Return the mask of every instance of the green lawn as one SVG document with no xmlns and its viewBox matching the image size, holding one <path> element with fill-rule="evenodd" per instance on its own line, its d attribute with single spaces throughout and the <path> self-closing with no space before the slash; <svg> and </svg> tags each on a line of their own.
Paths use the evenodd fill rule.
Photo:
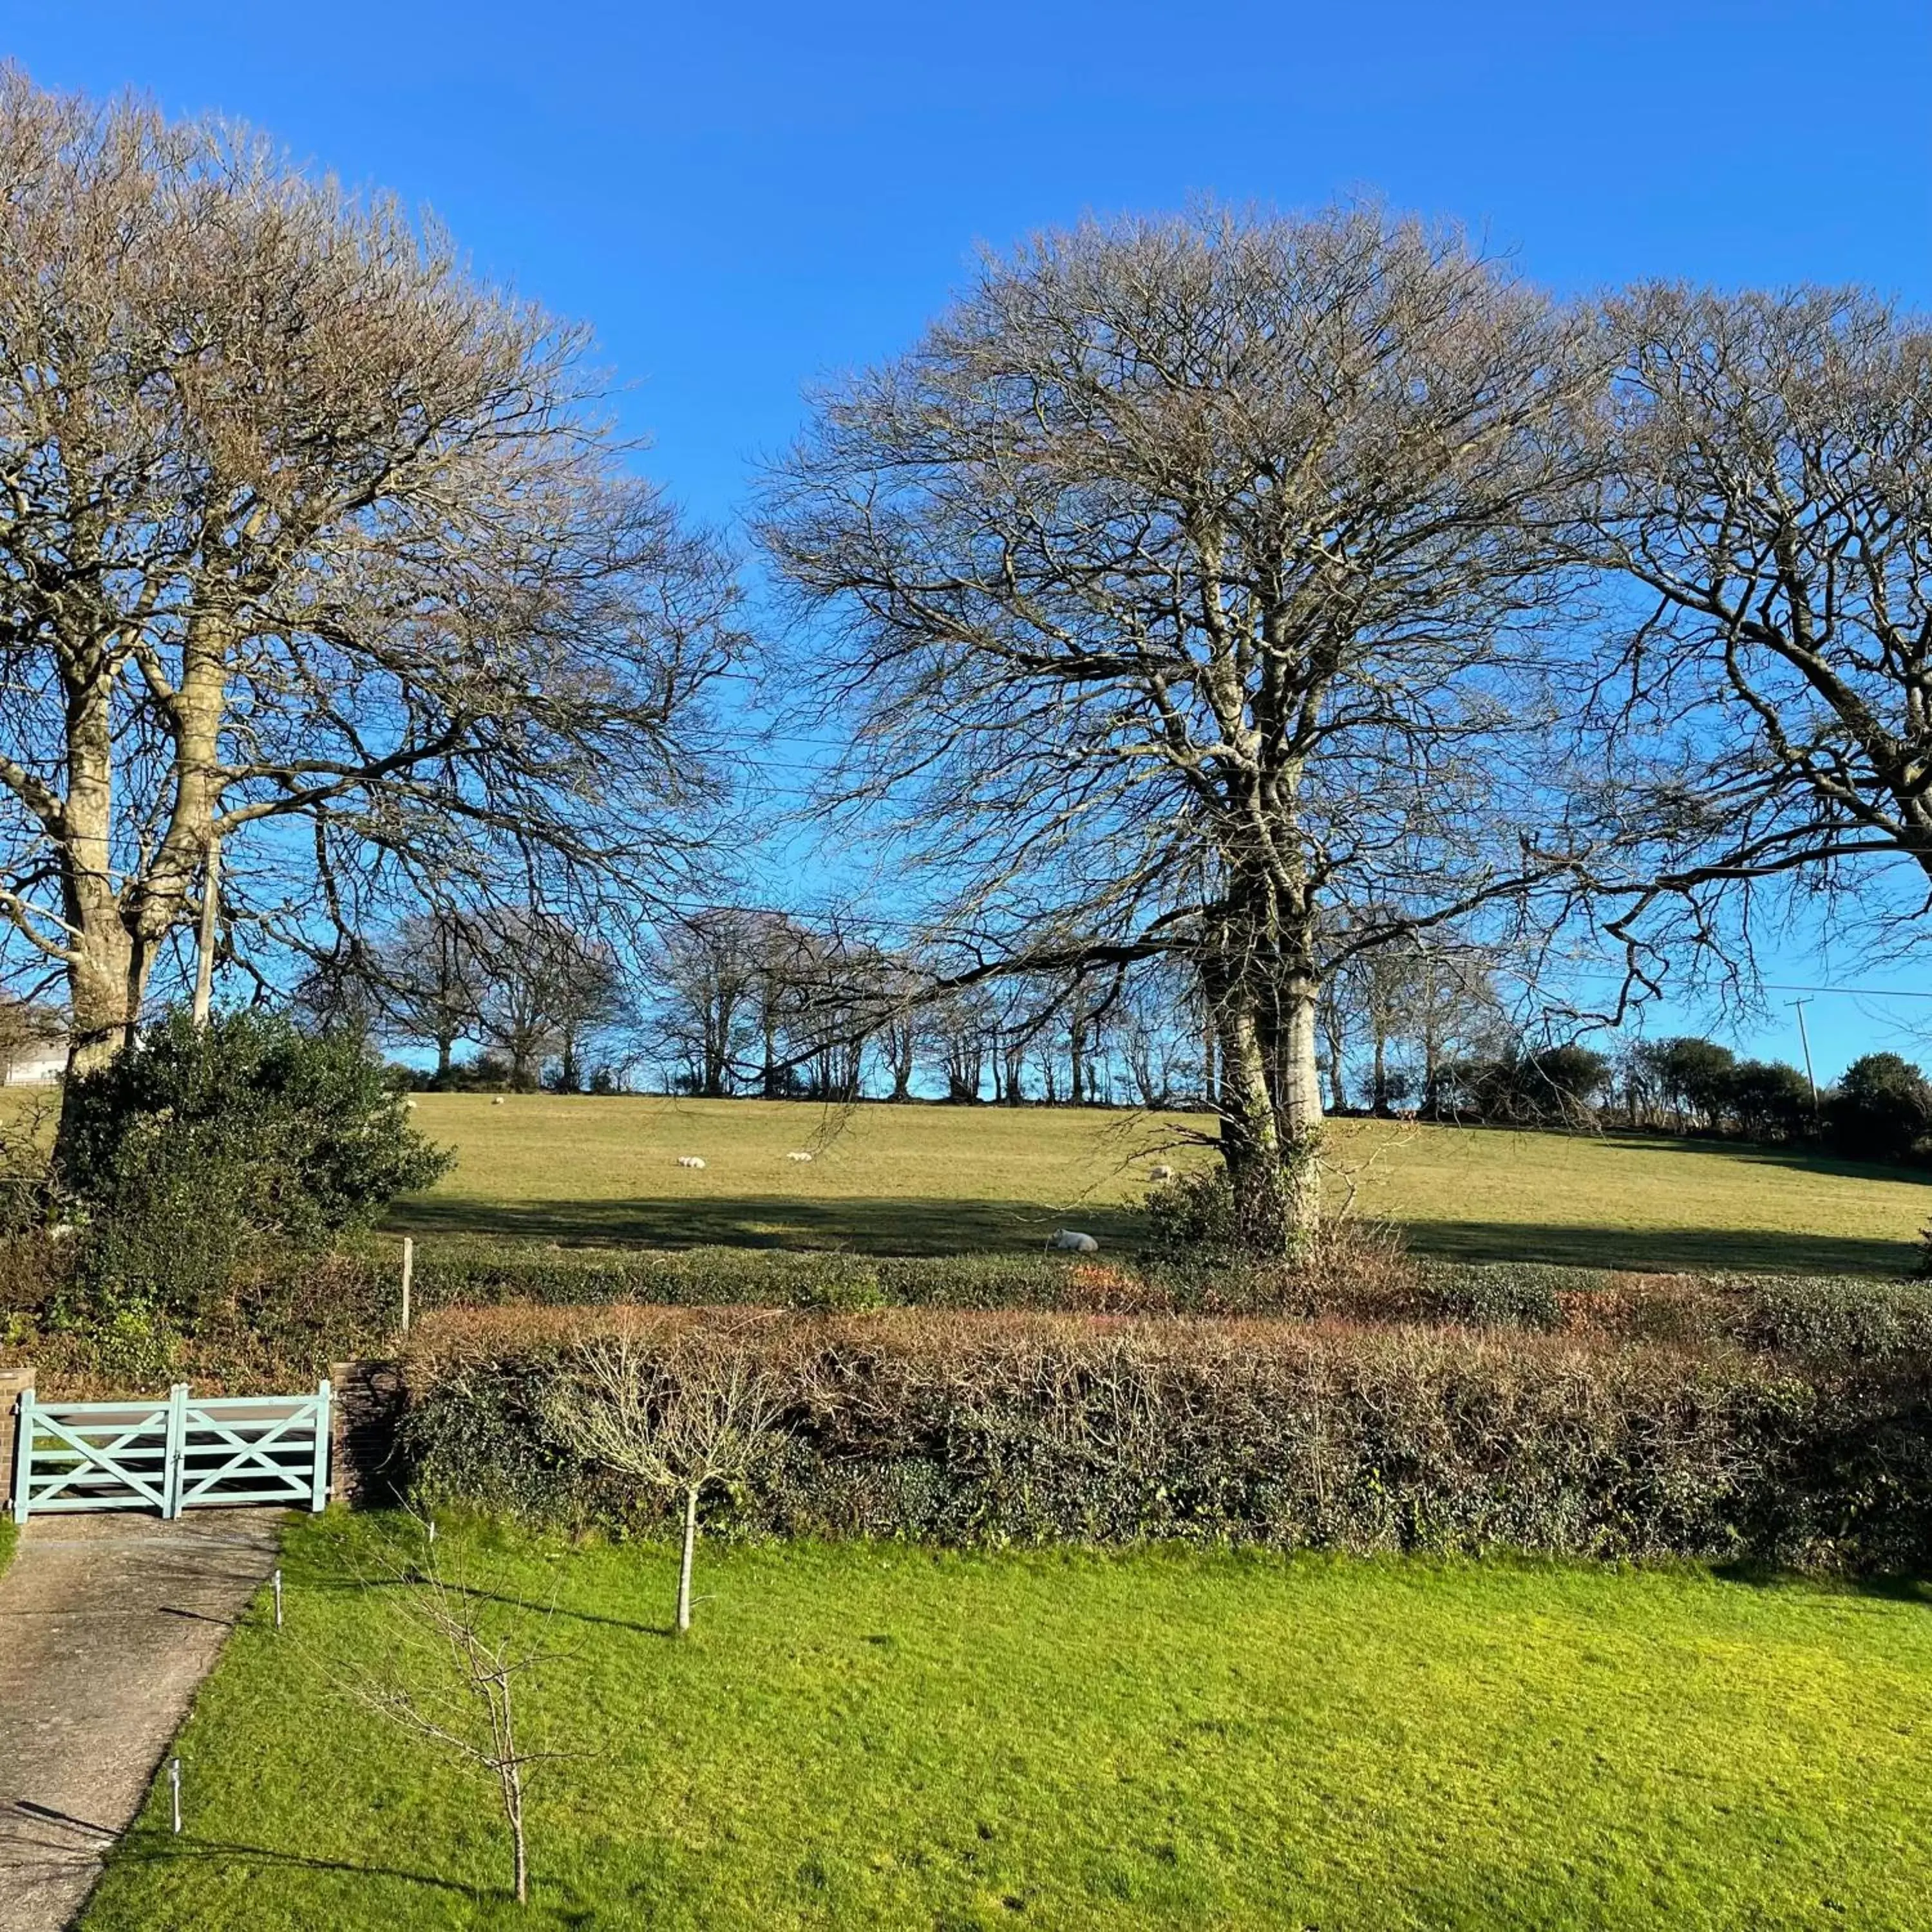
<svg viewBox="0 0 1932 1932">
<path fill-rule="evenodd" d="M 188 1830 L 171 1838 L 160 1790 L 86 1915 L 85 1931 L 513 1925 L 624 1928 L 1121 1927 L 1353 1928 L 1924 1927 L 1932 1890 L 1932 1597 L 1720 1580 L 1705 1572 L 1149 1552 L 946 1555 L 896 1546 L 748 1548 L 702 1554 L 698 1629 L 683 1645 L 666 1638 L 671 1558 L 654 1549 L 566 1546 L 446 1528 L 445 1548 L 488 1547 L 488 1587 L 556 1612 L 554 1640 L 568 1652 L 526 1698 L 526 1714 L 581 1756 L 548 1767 L 532 1797 L 533 1908 L 521 1917 L 502 1898 L 506 1863 L 486 1789 L 347 1700 L 340 1684 L 384 1640 L 358 1549 L 372 1522 L 332 1515 L 291 1533 L 288 1630 L 278 1637 L 259 1606 L 233 1638 L 181 1740 Z"/>
<path fill-rule="evenodd" d="M 1135 1236 L 1125 1204 L 1144 1192 L 1150 1164 L 1212 1159 L 1180 1138 L 1202 1123 L 1091 1111 L 866 1106 L 838 1112 L 800 1104 L 530 1096 L 422 1096 L 417 1124 L 459 1151 L 458 1168 L 433 1191 L 398 1209 L 393 1223 L 404 1231 L 500 1233 L 550 1240 L 658 1245 L 836 1246 L 911 1253 L 1036 1247 L 1055 1227 L 1072 1224 L 1118 1241 Z M 1759 1149 L 1634 1137 L 1582 1137 L 1345 1121 L 1331 1126 L 1331 1198 L 1405 1225 L 1419 1251 L 1474 1259 L 1526 1258 L 1640 1269 L 1750 1269 L 1899 1274 L 1912 1266 L 1918 1232 L 1932 1218 L 1932 1188 L 1922 1177 Z M 702 1172 L 676 1166 L 683 1153 L 706 1159 Z M 793 1149 L 814 1152 L 810 1164 L 788 1160 Z"/>
</svg>

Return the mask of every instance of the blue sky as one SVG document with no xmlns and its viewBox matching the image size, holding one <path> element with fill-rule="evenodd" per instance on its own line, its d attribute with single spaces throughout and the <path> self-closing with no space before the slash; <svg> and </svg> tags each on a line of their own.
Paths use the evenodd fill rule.
<svg viewBox="0 0 1932 1932">
<path fill-rule="evenodd" d="M 299 159 L 435 209 L 484 272 L 595 327 L 629 429 L 654 439 L 649 466 L 697 512 L 722 521 L 740 502 L 748 465 L 790 436 L 810 380 L 904 346 L 964 274 L 974 252 L 1085 213 L 1172 208 L 1198 194 L 1303 208 L 1358 192 L 1462 221 L 1540 280 L 1571 291 L 1651 274 L 1724 283 L 1858 280 L 1932 308 L 1932 9 L 1923 0 L 1498 4 L 1143 5 L 1139 0 L 1035 0 L 1030 4 L 512 6 L 489 1 L 288 8 L 0 0 L 0 45 L 40 82 L 100 92 L 136 86 L 176 112 L 224 112 L 272 131 Z M 1810 1010 L 1822 1075 L 1918 1012 L 1932 1042 L 1932 1004 L 1825 998 Z M 1808 982 L 1838 977 L 1797 948 L 1775 976 Z M 1796 1057 L 1787 1012 L 1751 1046 Z M 1858 984 L 1906 984 L 1868 968 Z"/>
</svg>

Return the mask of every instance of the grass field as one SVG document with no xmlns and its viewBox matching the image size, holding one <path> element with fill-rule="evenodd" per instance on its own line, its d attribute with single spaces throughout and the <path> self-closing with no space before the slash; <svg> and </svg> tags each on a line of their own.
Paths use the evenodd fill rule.
<svg viewBox="0 0 1932 1932">
<path fill-rule="evenodd" d="M 664 1245 L 847 1246 L 876 1252 L 922 1253 L 1036 1247 L 1054 1228 L 1070 1224 L 1117 1241 L 1135 1238 L 1127 1204 L 1144 1192 L 1148 1168 L 1158 1158 L 1183 1165 L 1214 1157 L 1182 1138 L 1201 1122 L 1090 1111 L 866 1106 L 837 1112 L 795 1103 L 512 1096 L 498 1107 L 482 1096 L 422 1096 L 416 1123 L 460 1154 L 458 1168 L 433 1191 L 398 1207 L 392 1223 L 402 1231 L 490 1232 L 554 1240 Z M 1588 1137 L 1344 1120 L 1331 1124 L 1331 1201 L 1352 1193 L 1358 1212 L 1400 1222 L 1418 1251 L 1481 1261 L 1522 1258 L 1640 1269 L 1748 1269 L 1899 1274 L 1914 1265 L 1917 1234 L 1932 1217 L 1932 1189 L 1924 1177 L 1762 1148 L 1621 1136 Z M 685 1153 L 706 1160 L 702 1172 L 675 1165 Z M 813 1152 L 810 1164 L 788 1160 L 792 1150 Z"/>
<path fill-rule="evenodd" d="M 181 1741 L 188 1828 L 172 1839 L 159 1790 L 84 1918 L 86 1932 L 533 1925 L 614 1928 L 1112 1927 L 1393 1928 L 1924 1926 L 1932 1887 L 1932 1599 L 1723 1580 L 1702 1572 L 1183 1554 L 950 1556 L 878 1545 L 706 1550 L 694 1636 L 666 1639 L 671 1557 L 638 1546 L 570 1548 L 487 1533 L 491 1556 L 470 1576 L 507 1598 L 557 1606 L 554 1640 L 569 1653 L 526 1694 L 525 1719 L 578 1756 L 543 1769 L 531 1799 L 533 1909 L 520 1916 L 503 1898 L 507 1859 L 488 1789 L 346 1698 L 340 1684 L 384 1642 L 356 1551 L 370 1520 L 332 1517 L 296 1528 L 286 1556 L 290 1624 L 279 1638 L 258 1609 L 233 1636 Z"/>
</svg>

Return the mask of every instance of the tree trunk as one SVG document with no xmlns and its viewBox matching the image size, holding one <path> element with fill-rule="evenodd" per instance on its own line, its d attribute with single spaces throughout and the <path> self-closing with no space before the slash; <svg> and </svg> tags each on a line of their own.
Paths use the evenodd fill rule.
<svg viewBox="0 0 1932 1932">
<path fill-rule="evenodd" d="M 1306 1247 L 1318 1226 L 1320 1208 L 1319 1143 L 1322 1116 L 1316 1051 L 1317 989 L 1310 976 L 1297 975 L 1266 989 L 1265 1010 L 1249 970 L 1239 967 L 1225 978 L 1214 968 L 1206 969 L 1210 1009 L 1216 1016 L 1216 1052 L 1220 1076 L 1218 1101 L 1222 1151 L 1234 1197 L 1236 1240 L 1255 1254 L 1292 1257 Z"/>
<path fill-rule="evenodd" d="M 106 1066 L 133 1040 L 150 963 L 146 949 L 130 934 L 111 905 L 104 908 L 100 920 L 82 923 L 76 957 L 69 965 L 68 978 L 71 1022 L 68 1067 L 70 1079 Z"/>
<path fill-rule="evenodd" d="M 698 1532 L 698 1486 L 692 1485 L 686 1487 L 675 1628 L 680 1636 L 688 1632 L 691 1624 L 691 1600 L 695 1544 Z"/>
<path fill-rule="evenodd" d="M 513 1762 L 503 1768 L 504 1804 L 513 1839 L 514 1892 L 516 1903 L 520 1906 L 528 1904 L 528 1865 L 520 1766 Z"/>
<path fill-rule="evenodd" d="M 1321 1208 L 1320 1155 L 1323 1117 L 1316 1048 L 1318 989 L 1310 979 L 1298 977 L 1290 982 L 1282 996 L 1280 1009 L 1282 1033 L 1276 1053 L 1278 1126 L 1288 1211 L 1288 1245 L 1292 1252 L 1304 1247 L 1316 1232 Z"/>
<path fill-rule="evenodd" d="M 202 890 L 197 936 L 196 962 L 192 1006 L 193 1022 L 197 1028 L 206 1028 L 209 1022 L 212 1006 L 213 968 L 218 933 L 220 895 L 220 842 L 218 835 L 209 834 L 203 866 Z"/>
</svg>

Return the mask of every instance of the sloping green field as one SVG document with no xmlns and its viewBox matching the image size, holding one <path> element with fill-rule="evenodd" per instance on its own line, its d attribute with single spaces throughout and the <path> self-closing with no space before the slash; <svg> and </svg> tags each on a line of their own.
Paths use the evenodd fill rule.
<svg viewBox="0 0 1932 1932">
<path fill-rule="evenodd" d="M 493 1232 L 548 1240 L 660 1245 L 844 1246 L 885 1253 L 1036 1248 L 1056 1227 L 1073 1226 L 1117 1240 L 1134 1238 L 1126 1205 L 1142 1195 L 1156 1160 L 1184 1166 L 1214 1158 L 1191 1141 L 1202 1120 L 1087 1110 L 867 1106 L 836 1111 L 797 1103 L 614 1098 L 422 1095 L 415 1119 L 427 1132 L 458 1150 L 459 1166 L 432 1192 L 398 1208 L 393 1224 L 404 1231 Z M 1418 1250 L 1477 1260 L 1531 1259 L 1636 1269 L 1736 1269 L 1898 1274 L 1911 1269 L 1918 1233 L 1932 1218 L 1932 1187 L 1924 1177 L 1766 1149 L 1635 1136 L 1569 1136 L 1484 1129 L 1346 1121 L 1330 1124 L 1330 1199 L 1402 1225 Z M 705 1160 L 702 1171 L 676 1166 L 684 1154 Z"/>
</svg>

